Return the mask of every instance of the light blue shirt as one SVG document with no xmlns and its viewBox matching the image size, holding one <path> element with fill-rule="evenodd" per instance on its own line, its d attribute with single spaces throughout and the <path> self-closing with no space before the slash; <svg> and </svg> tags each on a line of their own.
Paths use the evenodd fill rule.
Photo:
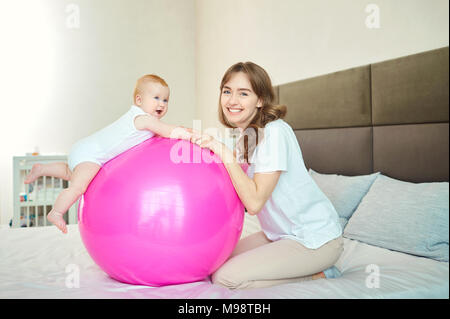
<svg viewBox="0 0 450 319">
<path fill-rule="evenodd" d="M 308 172 L 303 161 L 302 153 L 293 129 L 284 121 L 279 119 L 266 125 L 263 138 L 256 148 L 251 158 L 247 174 L 251 178 L 257 173 L 264 173 L 282 171 L 279 180 L 271 196 L 262 209 L 257 215 L 263 231 L 268 238 L 273 241 L 285 238 L 289 238 L 297 241 L 308 248 L 315 249 L 332 240 L 342 235 L 342 229 L 339 222 L 338 214 L 330 201 L 319 188 Z"/>
</svg>

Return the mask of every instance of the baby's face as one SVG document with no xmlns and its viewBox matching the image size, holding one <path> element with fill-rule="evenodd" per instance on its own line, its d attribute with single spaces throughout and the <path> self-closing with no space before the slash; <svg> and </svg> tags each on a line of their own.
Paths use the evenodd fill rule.
<svg viewBox="0 0 450 319">
<path fill-rule="evenodd" d="M 137 106 L 141 107 L 143 111 L 156 117 L 159 119 L 163 117 L 167 113 L 168 107 L 169 96 L 170 92 L 169 88 L 164 86 L 159 83 L 155 82 L 150 82 L 145 84 L 142 90 L 142 94 L 136 95 L 136 100 L 135 102 Z"/>
</svg>

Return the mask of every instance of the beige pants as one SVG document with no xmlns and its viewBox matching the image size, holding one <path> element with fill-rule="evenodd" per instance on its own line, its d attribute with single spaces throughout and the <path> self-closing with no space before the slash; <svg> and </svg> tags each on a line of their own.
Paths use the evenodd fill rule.
<svg viewBox="0 0 450 319">
<path fill-rule="evenodd" d="M 339 237 L 326 243 L 317 249 L 311 249 L 307 248 L 295 240 L 289 239 L 283 239 L 271 242 L 261 231 L 240 240 L 229 258 L 211 277 L 213 283 L 221 285 L 231 289 L 256 288 L 267 287 L 280 284 L 307 280 L 311 280 L 313 275 L 333 266 L 340 256 L 343 251 L 343 238 Z"/>
</svg>

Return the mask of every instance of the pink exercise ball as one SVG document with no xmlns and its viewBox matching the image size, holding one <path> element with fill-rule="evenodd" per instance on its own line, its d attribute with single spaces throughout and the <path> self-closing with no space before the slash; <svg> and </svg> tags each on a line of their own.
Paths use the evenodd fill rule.
<svg viewBox="0 0 450 319">
<path fill-rule="evenodd" d="M 224 165 L 212 152 L 186 141 L 157 137 L 153 137 L 112 159 L 101 168 L 79 201 L 78 216 L 80 234 L 87 251 L 99 267 L 110 276 L 119 281 L 131 284 L 159 286 L 192 282 L 202 280 L 214 272 L 226 261 L 240 238 L 243 226 L 244 208 L 234 188 Z"/>
</svg>

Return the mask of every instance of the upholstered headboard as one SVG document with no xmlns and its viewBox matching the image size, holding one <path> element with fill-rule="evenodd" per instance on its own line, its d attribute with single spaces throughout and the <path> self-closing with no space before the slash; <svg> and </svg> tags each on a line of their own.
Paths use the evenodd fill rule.
<svg viewBox="0 0 450 319">
<path fill-rule="evenodd" d="M 301 147 L 306 166 L 321 173 L 349 175 L 362 175 L 379 171 L 388 176 L 405 181 L 418 182 L 449 181 L 449 47 L 434 50 L 320 76 L 282 85 L 275 87 L 278 103 L 288 106 L 288 112 L 285 119 L 294 129 Z"/>
</svg>

